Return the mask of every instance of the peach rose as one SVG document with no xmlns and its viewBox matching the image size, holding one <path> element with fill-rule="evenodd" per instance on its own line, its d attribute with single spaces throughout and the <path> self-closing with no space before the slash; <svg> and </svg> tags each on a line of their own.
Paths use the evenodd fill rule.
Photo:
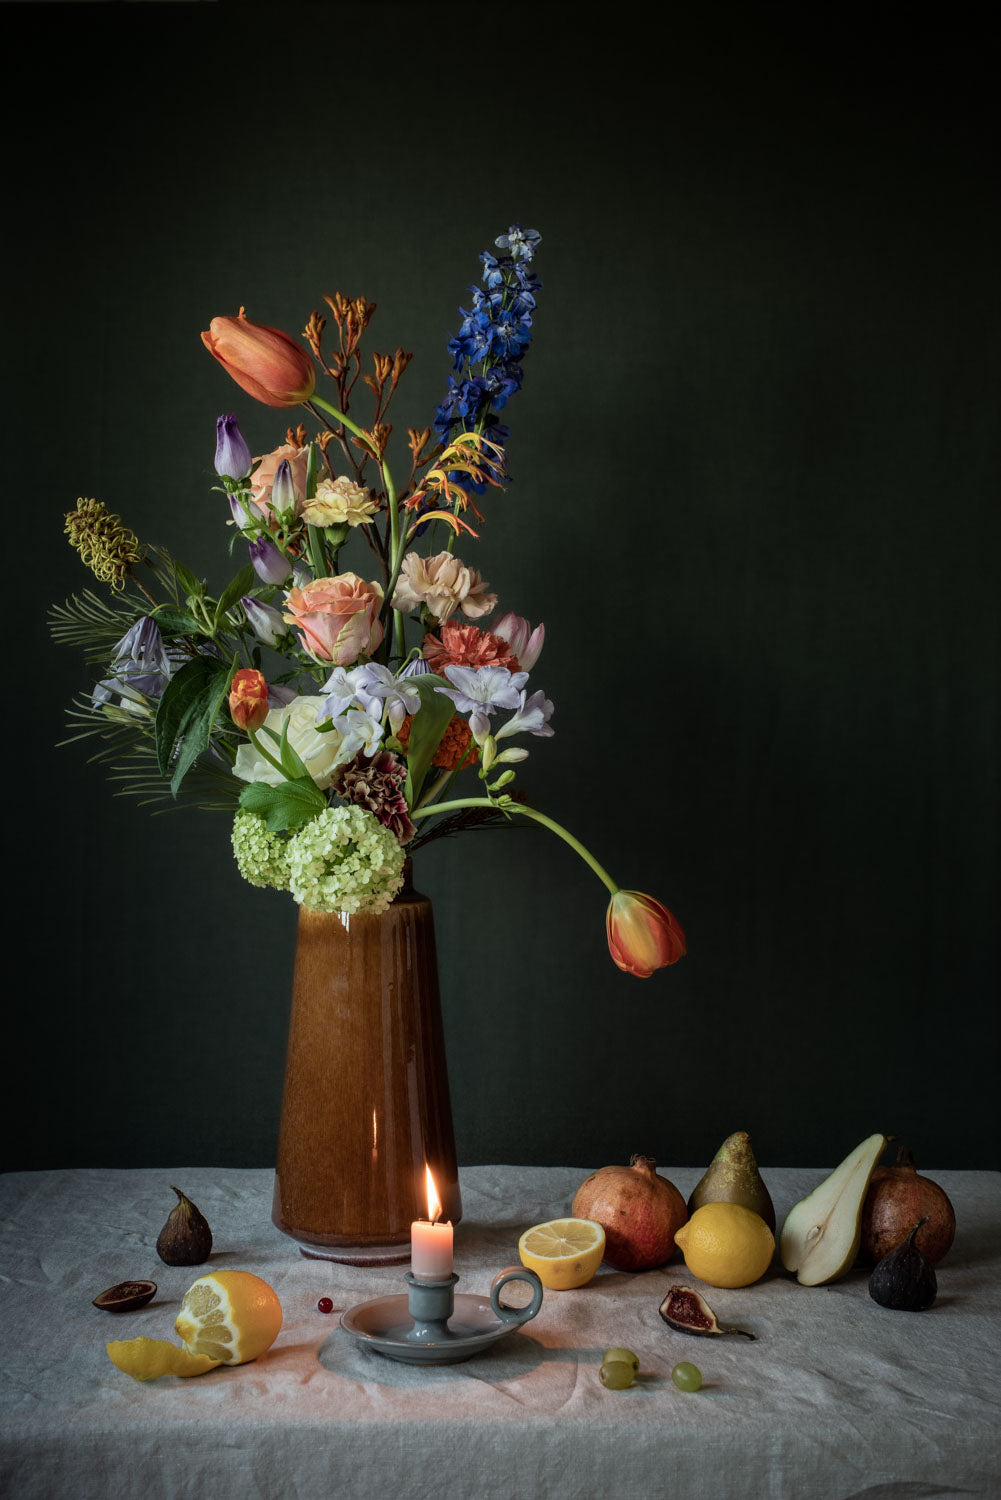
<svg viewBox="0 0 1001 1500">
<path fill-rule="evenodd" d="M 296 500 L 296 514 L 300 511 L 305 497 L 308 459 L 308 447 L 297 449 L 294 445 L 287 443 L 264 456 L 251 477 L 250 486 L 252 502 L 263 515 L 270 518 L 271 491 L 277 470 L 283 460 L 289 460 Z"/>
<path fill-rule="evenodd" d="M 378 616 L 383 596 L 379 583 L 364 581 L 351 571 L 331 577 L 319 578 L 302 588 L 293 588 L 286 597 L 285 621 L 299 630 L 305 646 L 315 657 L 339 665 L 348 665 L 363 655 L 371 656 L 383 640 L 384 632 Z"/>
</svg>

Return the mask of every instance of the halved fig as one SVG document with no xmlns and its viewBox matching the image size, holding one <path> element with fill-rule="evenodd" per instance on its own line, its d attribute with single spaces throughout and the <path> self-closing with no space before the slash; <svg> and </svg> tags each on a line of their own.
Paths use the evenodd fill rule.
<svg viewBox="0 0 1001 1500">
<path fill-rule="evenodd" d="M 703 1336 L 738 1334 L 753 1340 L 756 1336 L 748 1331 L 731 1325 L 721 1325 L 704 1298 L 692 1288 L 677 1285 L 670 1287 L 659 1308 L 660 1316 L 675 1330 L 692 1335 Z"/>
<path fill-rule="evenodd" d="M 135 1310 L 149 1303 L 156 1294 L 157 1284 L 151 1281 L 126 1281 L 109 1288 L 93 1300 L 93 1305 L 104 1310 L 115 1312 L 125 1312 Z"/>
</svg>

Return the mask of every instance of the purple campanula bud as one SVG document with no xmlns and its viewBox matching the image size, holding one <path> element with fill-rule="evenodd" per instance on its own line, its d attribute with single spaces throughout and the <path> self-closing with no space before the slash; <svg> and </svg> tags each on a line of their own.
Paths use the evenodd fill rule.
<svg viewBox="0 0 1001 1500">
<path fill-rule="evenodd" d="M 280 637 L 288 633 L 289 628 L 285 623 L 279 611 L 250 596 L 243 596 L 241 603 L 249 623 L 258 639 L 263 643 L 271 647 L 275 647 Z"/>
<path fill-rule="evenodd" d="M 293 566 L 293 578 L 295 587 L 302 589 L 314 581 L 312 573 L 304 562 L 297 560 Z"/>
<path fill-rule="evenodd" d="M 266 536 L 262 536 L 255 541 L 249 543 L 250 560 L 258 576 L 265 582 L 272 584 L 280 584 L 287 580 L 291 571 L 291 566 L 286 556 Z"/>
<path fill-rule="evenodd" d="M 287 459 L 283 459 L 277 467 L 271 490 L 270 503 L 275 512 L 279 515 L 296 510 L 296 498 L 291 465 Z"/>
<path fill-rule="evenodd" d="M 228 496 L 233 522 L 241 530 L 248 526 L 255 524 L 257 520 L 250 512 L 246 501 L 236 494 L 230 492 Z"/>
<path fill-rule="evenodd" d="M 253 466 L 253 459 L 247 444 L 240 431 L 235 414 L 224 414 L 217 418 L 216 428 L 217 442 L 214 466 L 216 471 L 220 476 L 237 480 L 242 479 L 249 475 Z"/>
</svg>

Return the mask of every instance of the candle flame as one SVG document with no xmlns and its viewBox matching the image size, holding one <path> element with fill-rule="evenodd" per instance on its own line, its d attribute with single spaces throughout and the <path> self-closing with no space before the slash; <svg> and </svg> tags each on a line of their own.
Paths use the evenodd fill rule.
<svg viewBox="0 0 1001 1500">
<path fill-rule="evenodd" d="M 378 1147 L 378 1136 L 377 1111 L 374 1106 L 372 1113 L 372 1150 L 376 1151 Z"/>
<path fill-rule="evenodd" d="M 437 1193 L 436 1186 L 429 1166 L 426 1163 L 426 1185 L 428 1212 L 428 1218 L 433 1223 L 437 1222 L 442 1212 L 442 1205 Z"/>
</svg>

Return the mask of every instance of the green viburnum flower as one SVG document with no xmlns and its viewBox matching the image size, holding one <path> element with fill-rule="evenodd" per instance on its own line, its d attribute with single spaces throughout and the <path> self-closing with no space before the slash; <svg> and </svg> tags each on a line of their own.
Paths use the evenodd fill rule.
<svg viewBox="0 0 1001 1500">
<path fill-rule="evenodd" d="M 288 841 L 268 831 L 264 819 L 253 812 L 240 809 L 235 818 L 232 833 L 232 845 L 240 873 L 250 884 L 282 890 L 289 890 Z"/>
<path fill-rule="evenodd" d="M 290 889 L 297 902 L 313 910 L 341 914 L 378 913 L 386 910 L 403 884 L 405 852 L 395 836 L 368 811 L 356 804 L 326 809 L 294 835 L 287 844 Z"/>
</svg>

